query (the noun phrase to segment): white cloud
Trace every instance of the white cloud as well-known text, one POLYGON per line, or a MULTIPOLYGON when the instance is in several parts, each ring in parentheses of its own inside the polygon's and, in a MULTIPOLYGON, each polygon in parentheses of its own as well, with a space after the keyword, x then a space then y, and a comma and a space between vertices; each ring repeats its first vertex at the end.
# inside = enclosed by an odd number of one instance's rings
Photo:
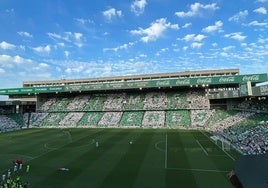
POLYGON ((39 63, 39 67, 46 68, 50 67, 49 66, 48 64, 44 63, 39 63))
POLYGON ((126 43, 120 46, 113 48, 104 48, 103 50, 104 52, 109 51, 113 51, 117 52, 119 50, 128 49, 129 47, 134 45, 136 43, 132 42, 128 42, 130 43, 126 43))
POLYGON ((89 19, 77 18, 76 18, 74 20, 83 25, 88 24, 92 24, 95 22, 89 19))
POLYGON ((185 46, 183 47, 183 51, 185 51, 189 48, 186 46, 185 46))
POLYGON ((19 31, 21 32, 16 32, 21 36, 31 38, 34 36, 29 33, 24 31, 19 31))
POLYGON ((2 67, 10 69, 14 68, 14 62, 12 57, 8 55, 7 55, 3 54, 5 55, 0 55, 0 67, 4 68, 2 67))
POLYGON ((122 11, 118 10, 115 9, 115 8, 111 8, 107 10, 102 12, 103 15, 107 21, 110 21, 114 18, 118 17, 122 17, 122 11))
POLYGON ((242 32, 234 32, 236 33, 232 33, 224 35, 224 37, 229 38, 231 38, 239 41, 243 41, 246 37, 247 36, 242 35, 242 32))
POLYGON ((168 49, 170 48, 164 48, 160 49, 160 51, 156 52, 156 56, 159 56, 164 53, 170 50, 168 49))
POLYGON ((231 50, 235 48, 235 46, 226 46, 228 47, 223 47, 222 49, 223 51, 227 51, 231 50))
POLYGON ((70 36, 67 31, 66 33, 65 31, 65 35, 63 36, 60 35, 55 33, 47 33, 47 34, 51 39, 56 40, 58 39, 63 40, 69 42, 71 42, 70 38, 69 40, 70 36))
POLYGON ((193 24, 191 23, 187 23, 183 25, 182 28, 187 28, 191 26, 193 24))
POLYGON ((238 22, 245 19, 246 18, 248 14, 248 10, 243 10, 245 11, 241 11, 234 15, 227 20, 231 21, 238 22))
POLYGON ((69 74, 74 73, 80 73, 84 70, 84 66, 80 65, 81 66, 74 67, 70 67, 66 68, 65 72, 69 74))
POLYGON ((64 32, 62 35, 54 33, 47 33, 48 36, 52 39, 56 41, 61 40, 71 43, 72 43, 78 47, 82 47, 83 45, 84 38, 82 33, 64 32))
POLYGON ((267 42, 268 42, 268 38, 264 39, 263 38, 259 38, 258 41, 259 43, 263 44, 267 42))
POLYGON ((71 74, 72 73, 72 69, 71 68, 67 68, 65 71, 66 73, 71 74))
POLYGON ((45 53, 49 54, 51 51, 51 47, 48 45, 44 46, 40 46, 33 48, 32 49, 37 52, 40 53, 45 53))
POLYGON ((64 54, 66 58, 69 58, 70 52, 68 51, 64 51, 64 54))
POLYGON ((241 47, 247 47, 247 43, 241 43, 241 47))
POLYGON ((0 43, 0 48, 4 50, 11 50, 15 48, 16 46, 12 44, 8 43, 4 41, 0 43))
POLYGON ((260 8, 253 10, 253 12, 261 14, 267 14, 267 11, 265 7, 260 7, 260 8))
POLYGON ((228 53, 224 52, 220 52, 220 55, 223 57, 229 57, 228 53))
POLYGON ((185 17, 191 17, 199 15, 202 15, 202 13, 207 11, 210 10, 214 11, 218 9, 219 9, 219 8, 216 3, 215 3, 204 5, 200 3, 196 2, 196 3, 190 5, 190 10, 187 12, 182 12, 184 11, 179 12, 175 12, 175 15, 182 18, 185 17))
POLYGON ((49 66, 49 65, 45 63, 40 63, 32 68, 34 69, 32 70, 38 70, 38 71, 42 70, 42 71, 50 67, 49 66))
POLYGON ((74 40, 74 42, 76 46, 81 47, 83 46, 83 43, 81 42, 83 35, 82 33, 74 33, 75 42, 74 40))
POLYGON ((13 61, 18 64, 23 64, 25 60, 25 59, 17 55, 15 57, 14 55, 13 61))
POLYGON ((64 47, 66 45, 62 42, 57 43, 57 46, 64 47))
POLYGON ((143 13, 146 5, 147 4, 146 0, 135 0, 131 5, 131 11, 135 13, 135 15, 139 16, 139 15, 143 13))
POLYGON ((155 21, 156 22, 151 23, 150 27, 149 27, 145 29, 140 28, 137 30, 133 30, 132 29, 131 34, 138 35, 142 35, 141 41, 145 42, 146 43, 148 42, 157 40, 160 36, 161 37, 168 28, 175 29, 179 29, 179 26, 176 24, 172 24, 169 22, 167 22, 166 18, 161 18, 155 21))
POLYGON ((268 2, 268 0, 258 0, 255 2, 263 3, 268 2))
POLYGON ((219 32, 223 30, 222 29, 223 23, 221 21, 217 21, 216 23, 215 21, 215 24, 202 29, 203 32, 210 33, 217 31, 219 32))
POLYGON ((144 58, 148 57, 147 56, 146 54, 140 54, 139 57, 144 58))
POLYGON ((253 21, 249 23, 248 26, 260 26, 261 27, 266 26, 267 28, 268 24, 267 22, 263 22, 253 21))
MULTIPOLYGON (((181 39, 177 39, 180 40, 184 40, 186 42, 191 42, 191 47, 194 48, 200 48, 204 45, 203 44, 201 41, 207 37, 205 35, 197 34, 199 35, 191 34, 187 34, 186 36, 181 39)), ((189 48, 187 47, 183 47, 183 50, 185 51, 189 48)))
POLYGON ((197 42, 193 42, 191 45, 192 48, 201 48, 203 44, 204 43, 197 42))
POLYGON ((187 34, 182 40, 186 41, 187 42, 194 42, 192 41, 197 42, 199 42, 203 40, 205 37, 206 39, 206 36, 201 34, 196 34, 198 35, 192 34, 187 34))
POLYGON ((1 66, 10 68, 14 67, 14 64, 21 65, 23 67, 28 68, 32 66, 24 66, 27 64, 31 64, 34 62, 30 59, 26 59, 20 56, 16 55, 17 56, 13 56, 2 54, 4 55, 0 55, 0 64, 1 66))
POLYGON ((212 43, 213 48, 214 47, 217 47, 219 45, 216 43, 212 43))
POLYGON ((0 69, 0 74, 6 73, 5 72, 5 70, 1 68, 0 69))

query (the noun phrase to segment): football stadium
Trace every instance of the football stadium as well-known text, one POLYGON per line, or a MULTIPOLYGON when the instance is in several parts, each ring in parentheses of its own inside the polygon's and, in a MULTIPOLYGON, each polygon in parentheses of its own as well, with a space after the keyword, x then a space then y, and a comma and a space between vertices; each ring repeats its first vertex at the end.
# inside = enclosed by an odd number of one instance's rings
POLYGON ((208 188, 249 187, 268 187, 267 171, 268 131, 268 96, 267 73, 251 74, 240 74, 239 69, 220 69, 218 70, 204 70, 124 76, 77 79, 69 79, 34 81, 24 81, 21 88, 0 88, 0 95, 7 95, 9 100, 0 102, 0 146, 1 150, 0 159, 0 170, 2 174, 2 185, 18 187, 99 187, 104 188, 127 187, 144 188, 185 187, 189 188, 200 187, 208 188))

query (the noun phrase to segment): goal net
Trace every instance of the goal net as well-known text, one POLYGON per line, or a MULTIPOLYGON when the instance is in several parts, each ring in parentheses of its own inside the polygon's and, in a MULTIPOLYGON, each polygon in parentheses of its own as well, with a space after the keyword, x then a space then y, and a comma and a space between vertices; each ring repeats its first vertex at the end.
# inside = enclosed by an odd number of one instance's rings
POLYGON ((214 136, 209 137, 211 138, 211 141, 212 139, 215 143, 216 144, 223 150, 226 151, 230 151, 231 147, 231 143, 223 138, 222 137, 214 136))

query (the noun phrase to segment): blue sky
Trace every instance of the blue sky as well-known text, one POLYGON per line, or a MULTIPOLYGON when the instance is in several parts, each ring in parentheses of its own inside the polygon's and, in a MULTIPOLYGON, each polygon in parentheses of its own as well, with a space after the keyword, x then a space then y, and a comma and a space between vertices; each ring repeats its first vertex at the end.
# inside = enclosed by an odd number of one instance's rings
POLYGON ((187 0, 98 0, 26 0, 22 1, 14 0, 0 0, 0 88, 22 87, 22 81, 37 80, 52 80, 64 78, 83 78, 130 75, 171 72, 179 72, 189 70, 196 70, 234 68, 240 68, 241 74, 260 73, 268 73, 268 0, 213 0, 209 1, 187 0))

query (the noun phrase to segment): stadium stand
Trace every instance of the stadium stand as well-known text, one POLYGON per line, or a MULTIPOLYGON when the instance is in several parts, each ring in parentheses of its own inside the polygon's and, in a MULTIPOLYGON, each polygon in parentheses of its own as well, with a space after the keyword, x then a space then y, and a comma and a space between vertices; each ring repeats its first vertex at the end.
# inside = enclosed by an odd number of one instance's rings
POLYGON ((203 127, 204 125, 212 115, 213 111, 209 110, 208 99, 205 99, 205 94, 200 92, 190 92, 186 93, 185 91, 179 92, 167 91, 165 92, 152 92, 122 93, 83 95, 73 96, 68 98, 64 97, 55 98, 53 97, 48 99, 39 107, 40 115, 37 113, 32 113, 30 124, 32 126, 38 125, 47 126, 67 126, 93 126, 104 127, 111 126, 115 127, 120 126, 126 127, 130 126, 141 127, 176 127, 176 124, 180 126, 195 127, 199 126, 203 127), (96 112, 104 112, 102 114, 98 113, 97 116, 101 115, 97 122, 86 119, 96 116, 96 112), (138 121, 130 121, 133 117, 138 118, 138 121), (132 125, 125 125, 128 121, 132 125), (94 112, 93 116, 90 115, 94 112), (89 125, 86 124, 90 121, 89 125))
POLYGON ((20 95, 34 96, 37 101, 35 105, 27 105, 17 102, 8 102, 4 105, 0 105, 0 114, 6 114, 0 116, 1 130, 3 131, 17 128, 40 127, 98 127, 147 128, 200 129, 212 132, 218 136, 231 142, 233 146, 247 154, 258 154, 267 152, 267 127, 268 101, 267 94, 268 86, 256 86, 256 83, 267 81, 267 74, 239 75, 239 70, 235 69, 226 70, 190 71, 179 73, 143 75, 90 79, 25 82, 23 87, 27 89, 27 93, 23 93, 23 88, 18 90, 0 90, 4 93, 11 92, 10 97, 14 99, 20 95), (247 93, 241 93, 241 85, 249 86, 247 93))

